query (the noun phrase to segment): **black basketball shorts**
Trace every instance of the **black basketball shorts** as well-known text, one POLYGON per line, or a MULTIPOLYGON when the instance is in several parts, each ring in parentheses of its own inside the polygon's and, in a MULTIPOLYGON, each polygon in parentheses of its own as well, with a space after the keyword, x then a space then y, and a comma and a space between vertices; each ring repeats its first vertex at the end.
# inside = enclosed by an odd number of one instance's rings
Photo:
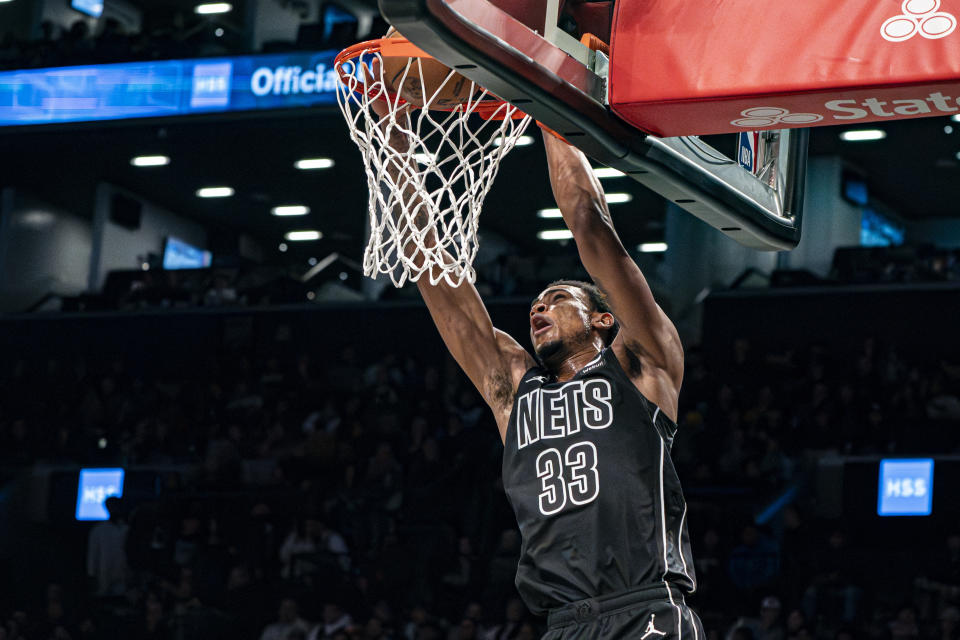
POLYGON ((548 630, 541 640, 706 640, 705 632, 697 615, 685 604, 682 592, 671 586, 658 585, 631 590, 611 595, 574 602, 548 612, 548 630))

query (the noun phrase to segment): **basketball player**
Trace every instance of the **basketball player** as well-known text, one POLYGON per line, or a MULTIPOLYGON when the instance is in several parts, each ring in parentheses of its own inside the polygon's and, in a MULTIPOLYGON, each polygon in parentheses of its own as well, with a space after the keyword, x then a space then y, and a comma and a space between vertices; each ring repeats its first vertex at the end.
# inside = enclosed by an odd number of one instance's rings
MULTIPOLYGON (((684 596, 696 588, 681 488, 669 454, 676 428, 678 398, 683 371, 683 352, 676 328, 657 304, 642 273, 622 245, 614 229, 602 189, 583 153, 551 135, 544 136, 553 193, 593 284, 568 280, 552 283, 534 299, 529 310, 530 338, 536 359, 512 337, 494 327, 474 285, 451 286, 442 279, 434 286, 422 277, 417 284, 445 344, 492 410, 504 445, 502 478, 523 538, 516 583, 522 597, 534 614, 549 616, 546 640, 630 639, 677 640, 705 638, 698 617, 685 605, 684 596)), ((403 152, 408 144, 397 128, 389 143, 403 152)), ((375 103, 374 108, 382 118, 387 109, 375 103)))

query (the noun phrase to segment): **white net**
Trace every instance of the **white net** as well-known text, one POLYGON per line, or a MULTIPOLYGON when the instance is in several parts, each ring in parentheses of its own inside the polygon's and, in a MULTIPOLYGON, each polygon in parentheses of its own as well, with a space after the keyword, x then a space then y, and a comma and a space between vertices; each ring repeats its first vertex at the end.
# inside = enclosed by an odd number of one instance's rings
POLYGON ((477 279, 473 264, 478 248, 478 220, 484 198, 490 190, 502 159, 516 144, 530 122, 530 118, 471 82, 463 102, 450 110, 431 109, 441 102, 449 106, 449 83, 464 81, 453 69, 436 87, 426 81, 421 58, 409 58, 390 85, 383 80, 383 60, 375 41, 355 55, 337 62, 340 81, 337 99, 349 126, 351 137, 361 151, 368 179, 370 234, 362 263, 365 275, 375 278, 385 273, 397 287, 426 275, 432 285, 443 279, 453 287, 477 279), (423 108, 411 107, 390 87, 405 87, 404 95, 423 102, 423 108))

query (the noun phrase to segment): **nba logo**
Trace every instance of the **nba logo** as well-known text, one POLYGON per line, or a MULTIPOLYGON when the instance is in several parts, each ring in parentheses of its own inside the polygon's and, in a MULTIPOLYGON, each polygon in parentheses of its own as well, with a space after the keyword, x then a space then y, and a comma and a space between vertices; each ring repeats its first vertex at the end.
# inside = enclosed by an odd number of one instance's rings
POLYGON ((757 151, 759 144, 759 132, 739 132, 738 159, 740 166, 754 174, 757 172, 757 151))

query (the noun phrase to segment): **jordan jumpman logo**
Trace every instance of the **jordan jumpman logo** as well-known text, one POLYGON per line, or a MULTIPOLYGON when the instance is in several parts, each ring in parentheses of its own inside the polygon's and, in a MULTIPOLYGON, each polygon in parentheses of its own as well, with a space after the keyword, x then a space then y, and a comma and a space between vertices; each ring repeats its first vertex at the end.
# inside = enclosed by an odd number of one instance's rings
POLYGON ((660 631, 655 628, 655 614, 651 614, 650 619, 644 633, 641 637, 641 640, 645 640, 647 638, 652 635, 665 636, 667 633, 660 631))

